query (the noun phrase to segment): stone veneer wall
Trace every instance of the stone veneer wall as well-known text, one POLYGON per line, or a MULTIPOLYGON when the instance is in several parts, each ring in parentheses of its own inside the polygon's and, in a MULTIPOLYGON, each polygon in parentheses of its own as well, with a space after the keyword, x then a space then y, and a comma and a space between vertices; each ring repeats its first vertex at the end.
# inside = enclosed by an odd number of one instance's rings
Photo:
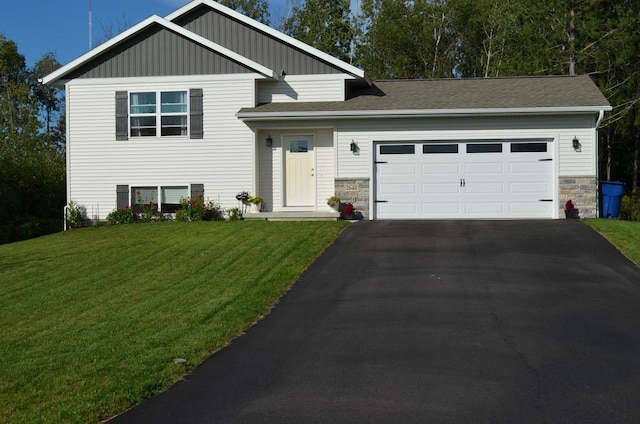
POLYGON ((352 203, 356 211, 361 213, 366 220, 369 216, 370 186, 369 178, 335 178, 335 195, 341 198, 342 203, 352 203))
POLYGON ((571 199, 576 208, 579 210, 579 216, 582 218, 596 218, 598 215, 598 184, 596 178, 592 176, 579 176, 575 177, 559 177, 559 192, 560 218, 564 217, 564 206, 567 200, 571 199))

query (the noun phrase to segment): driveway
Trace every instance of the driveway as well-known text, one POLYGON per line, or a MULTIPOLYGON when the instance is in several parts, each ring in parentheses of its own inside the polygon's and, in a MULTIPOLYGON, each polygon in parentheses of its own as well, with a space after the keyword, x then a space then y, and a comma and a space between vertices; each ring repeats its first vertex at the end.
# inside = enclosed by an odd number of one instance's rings
POLYGON ((350 227, 314 264, 267 318, 196 369, 192 375, 166 392, 114 419, 112 423, 596 423, 640 423, 640 271, 593 230, 578 221, 557 221, 388 221, 360 222, 350 227))

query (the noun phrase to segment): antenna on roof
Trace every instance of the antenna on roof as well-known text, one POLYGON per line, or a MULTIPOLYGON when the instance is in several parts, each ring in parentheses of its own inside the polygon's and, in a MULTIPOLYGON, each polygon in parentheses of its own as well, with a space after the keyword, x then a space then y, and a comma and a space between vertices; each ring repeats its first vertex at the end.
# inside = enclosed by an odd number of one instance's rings
POLYGON ((92 0, 88 0, 89 21, 89 50, 92 50, 92 0))

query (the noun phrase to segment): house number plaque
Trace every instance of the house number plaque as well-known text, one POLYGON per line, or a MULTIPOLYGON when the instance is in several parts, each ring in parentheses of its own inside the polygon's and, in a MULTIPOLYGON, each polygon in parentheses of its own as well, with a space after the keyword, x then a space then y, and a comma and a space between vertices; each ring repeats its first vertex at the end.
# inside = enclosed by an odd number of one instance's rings
POLYGON ((359 186, 356 184, 346 184, 344 188, 345 191, 349 191, 358 192, 359 190, 359 186))

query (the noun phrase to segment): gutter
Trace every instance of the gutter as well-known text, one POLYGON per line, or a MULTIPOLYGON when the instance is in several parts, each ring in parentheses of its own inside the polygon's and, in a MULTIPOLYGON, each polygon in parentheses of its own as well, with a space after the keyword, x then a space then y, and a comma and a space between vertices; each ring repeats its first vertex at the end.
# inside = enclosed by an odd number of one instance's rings
POLYGON ((244 121, 270 121, 286 119, 297 120, 336 119, 381 118, 417 118, 440 117, 487 116, 547 115, 570 114, 599 113, 599 116, 603 116, 605 111, 612 110, 611 106, 584 106, 582 107, 553 107, 531 108, 495 108, 473 109, 445 109, 401 110, 356 110, 342 111, 336 110, 300 112, 293 111, 277 112, 239 112, 235 114, 237 118, 244 121))

